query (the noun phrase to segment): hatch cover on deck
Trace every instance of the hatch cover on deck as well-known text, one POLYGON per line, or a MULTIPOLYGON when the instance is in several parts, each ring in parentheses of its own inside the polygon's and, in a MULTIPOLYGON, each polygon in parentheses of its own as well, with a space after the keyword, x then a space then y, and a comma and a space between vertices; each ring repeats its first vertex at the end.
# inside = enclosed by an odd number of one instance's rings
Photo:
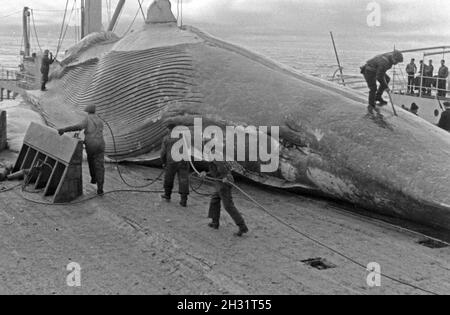
POLYGON ((422 245, 429 248, 435 249, 439 249, 443 248, 448 247, 448 244, 442 242, 437 240, 429 239, 423 239, 418 242, 418 244, 422 245))
POLYGON ((311 258, 313 259, 309 259, 301 261, 301 262, 314 268, 320 270, 325 270, 329 269, 336 268, 336 265, 330 263, 324 259, 322 258, 311 258))

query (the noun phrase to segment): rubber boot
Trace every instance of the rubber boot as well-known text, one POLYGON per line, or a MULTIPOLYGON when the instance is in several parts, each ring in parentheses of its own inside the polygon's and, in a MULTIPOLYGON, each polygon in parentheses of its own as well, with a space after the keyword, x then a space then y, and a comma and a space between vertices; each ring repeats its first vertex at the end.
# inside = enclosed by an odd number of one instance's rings
POLYGON ((386 102, 381 96, 379 97, 377 97, 376 101, 380 103, 379 104, 380 106, 384 106, 388 104, 387 100, 386 102))
POLYGON ((101 196, 104 195, 104 191, 102 186, 98 186, 97 193, 97 195, 101 196))
POLYGON ((167 190, 166 190, 165 194, 161 195, 161 199, 167 202, 170 202, 171 200, 171 191, 167 190))
POLYGON ((245 225, 247 224, 244 224, 239 226, 239 230, 236 234, 235 232, 235 236, 240 237, 241 237, 245 234, 249 232, 249 230, 247 226, 245 225))
POLYGON ((220 226, 220 223, 218 222, 214 222, 214 221, 210 223, 209 222, 208 226, 213 229, 218 230, 220 226))
POLYGON ((180 206, 186 208, 187 206, 188 196, 183 194, 182 196, 181 194, 181 197, 180 206))

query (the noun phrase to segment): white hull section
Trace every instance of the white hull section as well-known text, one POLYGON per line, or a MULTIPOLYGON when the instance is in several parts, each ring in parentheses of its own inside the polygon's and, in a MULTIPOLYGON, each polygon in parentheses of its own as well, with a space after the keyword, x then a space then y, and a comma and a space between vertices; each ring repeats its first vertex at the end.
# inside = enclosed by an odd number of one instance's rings
MULTIPOLYGON (((435 125, 439 122, 441 115, 444 110, 438 100, 435 98, 420 97, 412 95, 392 94, 392 97, 395 104, 400 107, 404 107, 409 110, 414 102, 419 108, 418 115, 422 118, 435 125)), ((443 103, 442 99, 440 103, 443 103)))

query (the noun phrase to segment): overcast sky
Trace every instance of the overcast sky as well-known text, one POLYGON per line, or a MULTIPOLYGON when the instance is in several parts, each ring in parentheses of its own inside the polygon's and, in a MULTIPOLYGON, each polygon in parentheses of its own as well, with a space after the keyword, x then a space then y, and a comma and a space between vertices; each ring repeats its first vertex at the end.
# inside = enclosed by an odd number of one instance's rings
MULTIPOLYGON (((376 1, 368 0, 184 0, 184 15, 186 23, 195 24, 205 23, 238 27, 246 27, 260 30, 281 29, 302 32, 326 32, 330 30, 346 34, 372 32, 404 34, 431 35, 441 35, 450 36, 450 0, 380 0, 376 1), (367 17, 370 13, 366 8, 370 2, 377 2, 381 8, 381 26, 370 28, 367 24, 367 17)), ((8 17, 4 16, 21 10, 25 5, 34 8, 38 26, 61 23, 63 12, 53 12, 44 10, 63 10, 66 0, 0 0, 0 28, 15 24, 20 25, 20 13, 8 17)), ((121 21, 124 25, 128 23, 138 10, 137 0, 128 0, 121 21)), ((177 0, 172 0, 172 8, 175 15, 177 10, 177 0)), ((103 0, 105 21, 107 18, 106 1, 103 0)), ((145 11, 152 0, 145 0, 145 11)), ((119 0, 112 0, 113 7, 119 0)), ((139 16, 138 23, 142 23, 142 17, 139 16)), ((70 8, 74 0, 70 0, 70 8)), ((75 21, 75 14, 71 21, 75 21)))

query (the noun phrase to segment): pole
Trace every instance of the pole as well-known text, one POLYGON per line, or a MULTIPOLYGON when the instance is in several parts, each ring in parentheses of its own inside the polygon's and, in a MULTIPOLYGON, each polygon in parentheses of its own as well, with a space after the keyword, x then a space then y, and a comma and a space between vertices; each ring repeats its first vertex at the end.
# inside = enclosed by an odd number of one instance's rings
POLYGON ((421 83, 420 84, 420 90, 419 97, 422 97, 423 91, 424 76, 425 64, 425 54, 424 54, 422 62, 421 81, 420 79, 421 83))
POLYGON ((389 97, 390 102, 392 106, 393 111, 395 116, 398 116, 397 112, 395 108, 391 93, 389 92, 391 91, 387 91, 387 93, 389 97))
POLYGON ((81 10, 81 22, 80 20, 81 26, 81 30, 80 39, 82 39, 86 36, 85 23, 85 4, 84 0, 81 0, 81 4, 80 8, 81 10))
POLYGON ((341 79, 344 86, 345 86, 345 81, 343 75, 343 73, 339 57, 336 46, 333 34, 330 30, 330 33, 334 49, 339 69, 341 75, 341 79))
POLYGON ((114 14, 108 27, 108 31, 113 31, 117 22, 117 21, 125 3, 125 0, 120 0, 115 10, 114 14))

